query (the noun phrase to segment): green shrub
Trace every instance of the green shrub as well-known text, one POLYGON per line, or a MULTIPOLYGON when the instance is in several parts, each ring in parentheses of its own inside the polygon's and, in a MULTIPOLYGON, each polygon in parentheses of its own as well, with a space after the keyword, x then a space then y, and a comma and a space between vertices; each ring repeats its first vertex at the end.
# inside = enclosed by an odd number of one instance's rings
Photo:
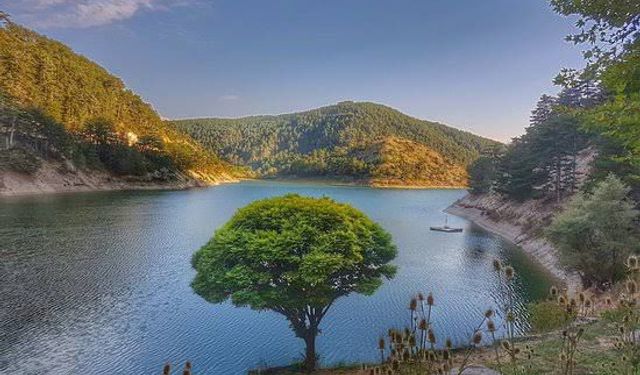
POLYGON ((571 314, 566 311, 565 307, 558 304, 554 301, 543 301, 545 302, 531 303, 528 308, 530 316, 530 322, 533 329, 537 332, 546 332, 561 328, 565 326, 576 318, 575 313, 571 314))
POLYGON ((19 147, 15 147, 7 150, 0 150, 0 170, 8 170, 21 173, 32 174, 36 172, 40 168, 41 162, 36 156, 24 149, 19 147))
POLYGON ((603 311, 601 314, 602 319, 613 323, 622 323, 625 316, 629 315, 633 312, 632 308, 625 306, 618 306, 617 308, 603 311))

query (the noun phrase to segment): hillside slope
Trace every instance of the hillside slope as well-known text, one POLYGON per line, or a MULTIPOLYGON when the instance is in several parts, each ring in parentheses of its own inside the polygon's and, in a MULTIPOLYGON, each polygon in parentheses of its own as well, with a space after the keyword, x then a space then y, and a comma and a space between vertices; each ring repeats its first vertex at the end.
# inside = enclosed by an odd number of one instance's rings
POLYGON ((298 113, 270 116, 256 116, 237 119, 192 119, 172 121, 173 126, 197 140, 208 149, 218 151, 220 156, 231 163, 248 166, 262 176, 321 176, 347 178, 359 182, 378 185, 465 186, 467 177, 465 167, 477 157, 483 148, 496 144, 496 142, 440 124, 416 119, 383 105, 363 102, 342 102, 335 105, 298 113))
POLYGON ((188 179, 212 183, 232 180, 243 175, 243 171, 219 159, 214 152, 205 149, 185 135, 166 125, 152 107, 125 86, 122 81, 92 61, 75 53, 65 45, 4 19, 0 19, 0 136, 4 136, 0 149, 5 155, 13 148, 18 147, 44 161, 63 162, 91 173, 104 173, 110 178, 129 179, 133 177, 141 183, 148 180, 181 181, 188 179))
MULTIPOLYGON (((457 201, 446 210, 449 213, 469 219, 487 230, 495 233, 518 245, 530 256, 541 264, 556 277, 565 282, 569 289, 578 290, 582 284, 578 274, 567 270, 560 264, 558 251, 545 238, 543 233, 545 228, 549 226, 554 216, 563 210, 566 203, 572 198, 573 194, 567 195, 559 202, 552 198, 542 199, 527 199, 523 201, 514 200, 495 192, 489 192, 478 194, 469 194, 457 201)), ((579 152, 575 161, 578 178, 576 182, 576 191, 584 186, 593 170, 593 163, 597 156, 597 150, 593 147, 587 147, 579 152)))

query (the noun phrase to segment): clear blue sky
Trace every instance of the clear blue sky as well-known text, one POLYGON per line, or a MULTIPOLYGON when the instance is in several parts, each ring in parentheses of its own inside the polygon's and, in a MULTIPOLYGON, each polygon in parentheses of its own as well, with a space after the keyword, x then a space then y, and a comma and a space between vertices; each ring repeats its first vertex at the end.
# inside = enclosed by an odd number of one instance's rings
POLYGON ((178 0, 0 0, 0 8, 10 13, 16 21, 69 45, 76 51, 96 61, 118 76, 167 118, 214 116, 225 117, 289 112, 312 108, 345 100, 372 101, 387 104, 415 117, 438 121, 503 141, 520 134, 527 125, 529 113, 540 94, 557 92, 551 80, 562 67, 581 67, 580 51, 562 39, 573 30, 573 21, 556 15, 544 0, 178 0))

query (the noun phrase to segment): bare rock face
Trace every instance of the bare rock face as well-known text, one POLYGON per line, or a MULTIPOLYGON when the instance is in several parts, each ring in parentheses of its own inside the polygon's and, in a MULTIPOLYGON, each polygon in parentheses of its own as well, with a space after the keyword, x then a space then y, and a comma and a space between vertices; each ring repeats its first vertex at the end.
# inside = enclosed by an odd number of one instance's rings
POLYGON ((77 169, 73 163, 68 159, 65 159, 63 163, 64 169, 65 167, 65 172, 75 174, 77 173, 77 169))
MULTIPOLYGON (((500 375, 500 373, 496 371, 483 366, 468 366, 462 373, 462 375, 500 375)), ((458 375, 459 373, 459 369, 455 369, 451 370, 450 375, 458 375)))

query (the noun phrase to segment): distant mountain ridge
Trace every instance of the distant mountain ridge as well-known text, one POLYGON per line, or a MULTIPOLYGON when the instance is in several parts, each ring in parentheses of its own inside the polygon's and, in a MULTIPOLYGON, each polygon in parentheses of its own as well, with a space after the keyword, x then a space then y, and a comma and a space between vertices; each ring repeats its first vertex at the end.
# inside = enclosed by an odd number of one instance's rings
POLYGON ((478 157, 482 149, 492 146, 498 142, 438 123, 416 119, 387 106, 368 102, 347 102, 298 113, 249 117, 234 119, 207 118, 178 120, 169 122, 177 129, 189 135, 210 150, 214 150, 224 159, 237 165, 249 166, 261 176, 302 177, 326 177, 346 179, 361 183, 374 185, 429 186, 467 186, 466 166, 478 157))

